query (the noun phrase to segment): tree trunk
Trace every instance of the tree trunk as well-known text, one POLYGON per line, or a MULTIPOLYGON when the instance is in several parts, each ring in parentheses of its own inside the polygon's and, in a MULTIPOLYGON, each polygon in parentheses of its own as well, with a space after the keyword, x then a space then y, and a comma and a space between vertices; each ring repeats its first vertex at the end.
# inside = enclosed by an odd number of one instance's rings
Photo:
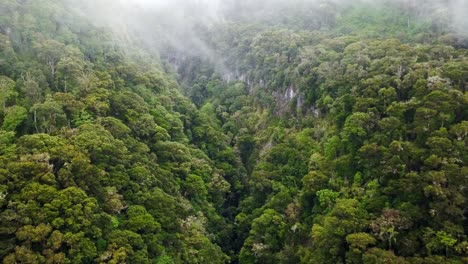
POLYGON ((55 64, 56 64, 54 60, 52 59, 50 59, 48 63, 49 63, 50 68, 51 72, 51 88, 54 89, 55 87, 55 78, 56 68, 55 64))
POLYGON ((36 133, 40 133, 39 132, 37 125, 37 110, 34 110, 34 124, 36 131, 36 133))

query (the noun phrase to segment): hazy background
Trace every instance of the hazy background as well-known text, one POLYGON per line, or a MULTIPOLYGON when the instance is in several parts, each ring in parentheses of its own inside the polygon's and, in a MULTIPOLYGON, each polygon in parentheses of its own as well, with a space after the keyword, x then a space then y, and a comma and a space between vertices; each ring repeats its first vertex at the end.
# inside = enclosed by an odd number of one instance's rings
POLYGON ((99 26, 112 28, 117 41, 125 44, 134 43, 143 44, 146 49, 157 51, 164 47, 168 47, 188 53, 210 57, 215 56, 200 36, 201 29, 207 29, 217 24, 231 22, 254 22, 271 21, 273 17, 277 17, 292 9, 307 13, 310 9, 310 16, 320 15, 328 10, 339 13, 353 5, 397 5, 404 10, 411 10, 415 16, 423 18, 436 17, 447 20, 452 30, 458 34, 468 34, 468 0, 463 0, 66 0, 70 9, 83 15, 99 26))

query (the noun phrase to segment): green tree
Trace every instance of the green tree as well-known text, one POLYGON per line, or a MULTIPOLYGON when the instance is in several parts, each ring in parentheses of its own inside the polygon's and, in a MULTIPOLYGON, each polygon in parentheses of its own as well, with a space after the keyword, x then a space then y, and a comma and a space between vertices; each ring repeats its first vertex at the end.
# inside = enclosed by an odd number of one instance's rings
POLYGON ((0 76, 0 104, 2 105, 2 109, 4 113, 6 110, 6 106, 7 102, 10 98, 12 95, 14 91, 14 88, 16 84, 14 81, 9 78, 5 76, 0 76))
POLYGON ((402 216, 401 217, 400 211, 392 209, 385 209, 380 217, 376 219, 372 222, 370 226, 374 233, 382 240, 387 242, 389 250, 393 249, 392 248, 392 241, 396 241, 396 237, 400 233, 397 231, 407 229, 410 227, 411 223, 409 220, 402 216))
POLYGON ((66 121, 67 119, 63 109, 62 105, 57 102, 50 97, 48 97, 45 102, 36 104, 29 110, 33 115, 33 122, 37 133, 46 133, 51 134, 56 132, 62 127, 66 125, 66 121))
POLYGON ((28 115, 27 116, 27 111, 24 107, 18 106, 13 106, 6 109, 6 114, 4 118, 2 128, 7 131, 15 131, 17 128, 19 126, 27 119, 28 115))
POLYGON ((239 258, 240 263, 253 263, 257 262, 264 263, 273 263, 276 259, 275 253, 278 253, 282 246, 286 230, 286 224, 283 217, 273 209, 266 209, 263 214, 252 222, 252 227, 242 249, 241 250, 239 258))
POLYGON ((346 241, 348 244, 350 248, 349 252, 346 253, 346 258, 347 262, 352 263, 362 263, 362 254, 366 251, 368 247, 375 245, 376 241, 372 236, 367 233, 357 233, 355 234, 351 234, 346 237, 346 241))
POLYGON ((47 66, 49 74, 50 79, 50 85, 53 90, 56 86, 55 83, 57 71, 58 64, 63 57, 65 52, 65 45, 58 41, 52 39, 48 39, 41 42, 36 43, 35 48, 37 51, 38 58, 47 66))

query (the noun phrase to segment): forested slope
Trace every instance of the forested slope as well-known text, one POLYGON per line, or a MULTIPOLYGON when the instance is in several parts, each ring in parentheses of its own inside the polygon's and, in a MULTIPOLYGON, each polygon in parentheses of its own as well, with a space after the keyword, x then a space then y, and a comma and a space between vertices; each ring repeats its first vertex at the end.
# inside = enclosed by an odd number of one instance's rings
POLYGON ((157 60, 125 54, 113 44, 111 36, 103 29, 94 28, 85 20, 75 20, 59 1, 1 1, 0 70, 1 129, 0 136, 0 222, 0 255, 4 263, 108 263, 149 263, 150 259, 160 263, 186 263, 225 262, 228 258, 215 243, 230 233, 220 209, 232 187, 225 178, 235 179, 243 173, 237 167, 239 161, 227 143, 228 139, 208 113, 199 110, 179 93, 176 81, 162 71, 157 60))
POLYGON ((156 55, 136 45, 121 46, 108 28, 99 27, 68 9, 64 1, 42 0, 28 1, 0 0, 0 256, 4 263, 439 263, 466 263, 468 253, 467 229, 468 121, 468 53, 465 39, 452 30, 442 16, 429 19, 409 6, 340 8, 323 4, 316 9, 293 8, 253 20, 234 14, 231 22, 200 29, 199 36, 216 57, 168 48, 156 55))

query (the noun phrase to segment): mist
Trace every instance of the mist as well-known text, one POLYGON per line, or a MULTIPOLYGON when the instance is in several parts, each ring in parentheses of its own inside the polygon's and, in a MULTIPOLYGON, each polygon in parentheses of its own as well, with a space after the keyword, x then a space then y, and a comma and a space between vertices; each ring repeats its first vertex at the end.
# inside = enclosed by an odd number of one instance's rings
POLYGON ((178 49, 196 53, 205 52, 203 45, 201 45, 197 27, 210 27, 216 23, 220 23, 224 21, 223 12, 220 5, 221 1, 199 0, 95 0, 84 0, 77 4, 72 2, 70 8, 91 20, 91 22, 100 27, 110 28, 114 34, 115 38, 124 45, 139 43, 144 45, 149 50, 157 51, 164 47, 170 46, 178 49))
POLYGON ((468 34, 468 1, 464 0, 454 0, 450 6, 449 5, 450 11, 450 13, 453 17, 453 25, 455 30, 460 33, 465 35, 468 34))
POLYGON ((237 22, 243 23, 262 22, 268 22, 292 10, 298 10, 302 12, 308 12, 312 18, 330 10, 338 14, 351 6, 366 5, 384 5, 393 4, 407 7, 419 17, 438 18, 447 22, 456 34, 468 34, 468 0, 379 0, 375 1, 367 0, 225 0, 85 0, 81 1, 67 0, 70 8, 84 16, 98 26, 112 29, 116 42, 123 46, 135 45, 142 46, 147 50, 156 53, 168 48, 190 55, 202 56, 217 62, 216 55, 206 43, 200 32, 207 32, 212 27, 226 23, 237 22))

